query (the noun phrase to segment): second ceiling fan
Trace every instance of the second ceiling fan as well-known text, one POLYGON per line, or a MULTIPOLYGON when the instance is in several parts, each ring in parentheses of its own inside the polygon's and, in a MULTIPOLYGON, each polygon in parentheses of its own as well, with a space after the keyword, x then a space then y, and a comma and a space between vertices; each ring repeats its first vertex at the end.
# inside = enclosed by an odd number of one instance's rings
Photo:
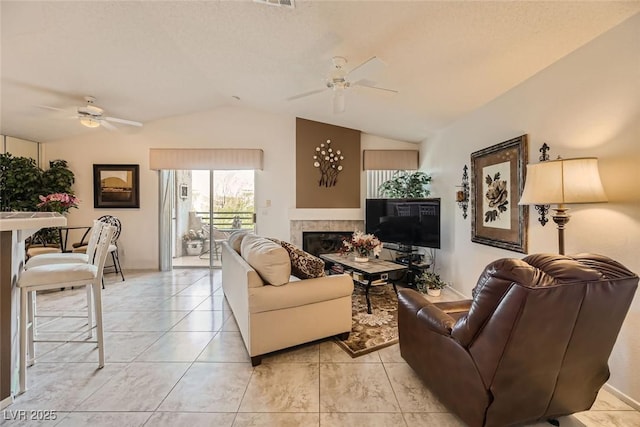
POLYGON ((332 68, 324 83, 326 87, 303 93, 287 98, 289 101, 301 98, 329 90, 333 90, 332 103, 334 113, 340 113, 345 111, 345 91, 351 87, 358 86, 383 91, 390 93, 398 93, 397 90, 375 86, 373 82, 365 79, 368 75, 372 74, 386 66, 384 62, 375 56, 371 58, 347 72, 345 66, 347 62, 346 58, 339 56, 332 57, 332 68))
POLYGON ((84 99, 87 105, 65 109, 42 105, 40 107, 56 111, 67 112, 69 109, 73 111, 71 118, 78 119, 81 124, 86 127, 93 128, 99 127, 101 126, 109 130, 116 130, 117 128, 109 122, 138 127, 144 126, 140 122, 113 117, 106 116, 104 115, 105 111, 104 109, 95 105, 95 97, 91 96, 85 96, 84 99))

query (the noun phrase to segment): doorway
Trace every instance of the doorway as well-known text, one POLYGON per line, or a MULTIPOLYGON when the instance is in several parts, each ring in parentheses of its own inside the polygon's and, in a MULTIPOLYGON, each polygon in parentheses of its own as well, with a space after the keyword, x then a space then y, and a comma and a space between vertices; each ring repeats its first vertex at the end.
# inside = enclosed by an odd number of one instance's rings
POLYGON ((255 231, 255 207, 254 178, 255 174, 253 170, 176 170, 173 174, 174 201, 172 211, 172 249, 172 268, 182 268, 199 267, 220 268, 222 264, 221 245, 232 232, 239 230, 255 231))

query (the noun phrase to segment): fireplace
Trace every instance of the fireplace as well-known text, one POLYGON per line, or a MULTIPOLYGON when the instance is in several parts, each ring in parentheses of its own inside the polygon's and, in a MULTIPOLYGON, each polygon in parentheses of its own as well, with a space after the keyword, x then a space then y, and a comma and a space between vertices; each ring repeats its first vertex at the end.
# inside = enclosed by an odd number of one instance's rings
POLYGON ((323 220, 309 220, 305 219, 299 220, 295 220, 290 220, 290 242, 300 248, 304 248, 303 233, 312 232, 333 233, 337 233, 341 236, 345 234, 345 230, 349 236, 356 230, 364 230, 364 220, 335 220, 331 219, 323 220))
POLYGON ((337 253, 342 245, 343 239, 351 237, 352 231, 307 231, 302 233, 303 250, 317 256, 328 253, 337 253))

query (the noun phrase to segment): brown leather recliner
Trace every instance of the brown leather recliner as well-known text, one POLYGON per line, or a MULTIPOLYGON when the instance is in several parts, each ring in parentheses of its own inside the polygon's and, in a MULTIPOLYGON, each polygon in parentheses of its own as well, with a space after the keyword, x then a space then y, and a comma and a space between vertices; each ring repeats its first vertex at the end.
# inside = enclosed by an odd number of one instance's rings
POLYGON ((539 254, 519 259, 502 259, 487 265, 473 291, 473 300, 432 304, 416 291, 406 289, 399 292, 398 324, 401 355, 444 404, 470 426, 509 426, 531 421, 550 419, 590 409, 600 388, 609 378, 608 359, 638 284, 638 277, 619 263, 601 255, 585 254, 570 256, 539 254))

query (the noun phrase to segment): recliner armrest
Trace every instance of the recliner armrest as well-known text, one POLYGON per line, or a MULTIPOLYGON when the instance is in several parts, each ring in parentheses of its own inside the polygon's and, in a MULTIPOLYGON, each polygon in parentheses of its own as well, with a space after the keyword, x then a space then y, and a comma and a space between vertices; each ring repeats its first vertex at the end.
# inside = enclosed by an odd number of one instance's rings
POLYGON ((434 303, 434 305, 447 314, 451 313, 455 313, 468 312, 472 304, 473 300, 470 299, 466 300, 460 300, 456 301, 442 302, 434 303))
POLYGON ((427 303, 417 314, 418 319, 427 325, 432 330, 443 335, 450 335, 453 327, 456 322, 454 318, 440 309, 432 303, 427 303))
POLYGON ((398 302, 407 310, 415 314, 418 319, 423 322, 432 330, 443 335, 450 335, 452 328, 456 321, 456 319, 446 313, 437 306, 426 299, 423 295, 416 291, 411 289, 403 289, 398 291, 398 302))

